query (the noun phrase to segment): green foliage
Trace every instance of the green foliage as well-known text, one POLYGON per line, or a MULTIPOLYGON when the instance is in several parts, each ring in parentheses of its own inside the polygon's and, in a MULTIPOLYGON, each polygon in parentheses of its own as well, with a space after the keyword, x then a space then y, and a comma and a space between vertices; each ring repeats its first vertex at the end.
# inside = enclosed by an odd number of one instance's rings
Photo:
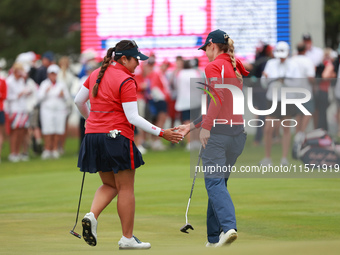
MULTIPOLYGON (((69 0, 65 1, 53 0, 48 1, 44 0, 31 0, 27 1, 17 0, 0 0, 0 57, 5 57, 11 64, 19 53, 32 50, 40 55, 49 49, 60 54, 80 54, 80 0, 69 0)), ((326 45, 333 48, 338 48, 340 29, 340 1, 336 0, 324 0, 325 24, 325 31, 326 45)))
POLYGON ((324 10, 325 20, 325 28, 326 40, 326 44, 328 47, 337 48, 339 43, 340 27, 340 1, 338 0, 325 0, 324 4, 325 4, 324 10))
POLYGON ((80 53, 80 33, 79 29, 73 27, 79 27, 80 19, 80 0, 74 0, 63 1, 53 0, 49 1, 41 0, 31 0, 27 1, 15 0, 1 0, 0 5, 0 56, 13 61, 20 52, 31 51, 41 54, 48 50, 61 54, 80 53))

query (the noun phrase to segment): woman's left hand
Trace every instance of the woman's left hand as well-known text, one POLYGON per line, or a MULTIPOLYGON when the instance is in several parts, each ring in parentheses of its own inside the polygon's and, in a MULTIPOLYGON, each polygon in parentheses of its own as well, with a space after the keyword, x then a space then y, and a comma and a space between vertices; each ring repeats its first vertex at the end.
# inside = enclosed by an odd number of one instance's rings
POLYGON ((206 143, 207 145, 208 140, 210 137, 210 131, 206 129, 202 128, 200 132, 200 133, 199 137, 202 145, 205 150, 206 143))

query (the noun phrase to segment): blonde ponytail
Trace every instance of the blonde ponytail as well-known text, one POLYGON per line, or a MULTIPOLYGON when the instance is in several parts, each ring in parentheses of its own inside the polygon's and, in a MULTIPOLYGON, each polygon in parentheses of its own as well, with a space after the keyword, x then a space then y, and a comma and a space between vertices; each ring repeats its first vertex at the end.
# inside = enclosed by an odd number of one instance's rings
POLYGON ((230 57, 232 65, 234 69, 236 76, 241 83, 243 83, 243 79, 242 75, 238 72, 236 66, 236 62, 234 54, 234 42, 229 36, 228 41, 228 53, 230 57))

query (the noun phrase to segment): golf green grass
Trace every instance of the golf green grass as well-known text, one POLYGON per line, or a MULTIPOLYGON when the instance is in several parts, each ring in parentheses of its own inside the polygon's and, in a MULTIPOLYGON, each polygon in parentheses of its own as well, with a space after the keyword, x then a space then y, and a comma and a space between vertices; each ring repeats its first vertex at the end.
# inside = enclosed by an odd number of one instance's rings
MULTIPOLYGON (((229 180, 228 187, 234 202, 238 223, 238 240, 230 246, 218 249, 205 247, 206 237, 205 219, 207 200, 203 179, 197 178, 189 212, 189 221, 195 229, 188 234, 182 234, 179 230, 185 223, 185 212, 192 182, 190 175, 190 153, 184 151, 183 147, 177 146, 164 152, 149 152, 144 157, 146 164, 137 170, 135 186, 136 204, 136 213, 134 234, 143 241, 151 242, 152 249, 144 251, 119 251, 117 243, 121 236, 121 229, 115 201, 107 207, 99 218, 98 231, 98 243, 96 247, 90 247, 83 241, 69 234, 74 225, 82 176, 76 166, 77 158, 77 140, 68 139, 66 153, 61 159, 43 161, 36 157, 28 162, 11 163, 6 160, 8 153, 8 144, 5 144, 0 169, 0 254, 112 254, 116 253, 133 254, 299 254, 339 254, 340 246, 340 178, 233 178, 229 180)), ((75 231, 81 234, 81 218, 89 210, 95 190, 101 184, 97 174, 86 174, 83 196, 78 224, 75 231)), ((236 165, 256 165, 263 155, 263 148, 251 146, 251 138, 248 138, 247 145, 236 165)), ((280 145, 275 145, 274 150, 274 163, 280 160, 280 145)), ((297 160, 292 163, 301 164, 297 160)))

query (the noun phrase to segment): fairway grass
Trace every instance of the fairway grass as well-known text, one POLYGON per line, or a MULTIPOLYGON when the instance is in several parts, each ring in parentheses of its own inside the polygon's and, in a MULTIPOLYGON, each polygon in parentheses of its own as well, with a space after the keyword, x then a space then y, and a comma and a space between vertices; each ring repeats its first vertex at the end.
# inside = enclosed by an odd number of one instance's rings
MULTIPOLYGON (((197 178, 189 212, 189 221, 195 229, 188 234, 183 234, 179 230, 185 223, 185 212, 192 182, 189 171, 190 165, 190 154, 178 146, 165 152, 150 152, 144 156, 146 164, 137 170, 135 187, 136 201, 136 214, 134 234, 143 241, 151 242, 152 249, 144 251, 119 251, 117 243, 121 236, 121 229, 115 201, 107 207, 101 215, 98 222, 98 246, 90 247, 83 241, 68 233, 74 226, 82 175, 76 167, 77 157, 77 142, 69 138, 65 154, 61 159, 41 161, 37 156, 28 162, 11 163, 6 160, 6 144, 0 170, 0 254, 111 254, 115 253, 134 254, 273 254, 339 254, 340 246, 340 179, 326 179, 238 178, 231 179, 227 185, 234 201, 238 223, 238 240, 230 246, 217 249, 205 248, 206 236, 205 218, 207 199, 203 179, 197 178)), ((79 221, 75 231, 81 234, 81 219, 90 207, 94 193, 101 182, 97 174, 86 174, 79 221)), ((236 164, 256 164, 263 156, 263 148, 252 147, 248 138, 246 149, 236 164)), ((279 146, 274 146, 274 160, 279 161, 279 146)))

